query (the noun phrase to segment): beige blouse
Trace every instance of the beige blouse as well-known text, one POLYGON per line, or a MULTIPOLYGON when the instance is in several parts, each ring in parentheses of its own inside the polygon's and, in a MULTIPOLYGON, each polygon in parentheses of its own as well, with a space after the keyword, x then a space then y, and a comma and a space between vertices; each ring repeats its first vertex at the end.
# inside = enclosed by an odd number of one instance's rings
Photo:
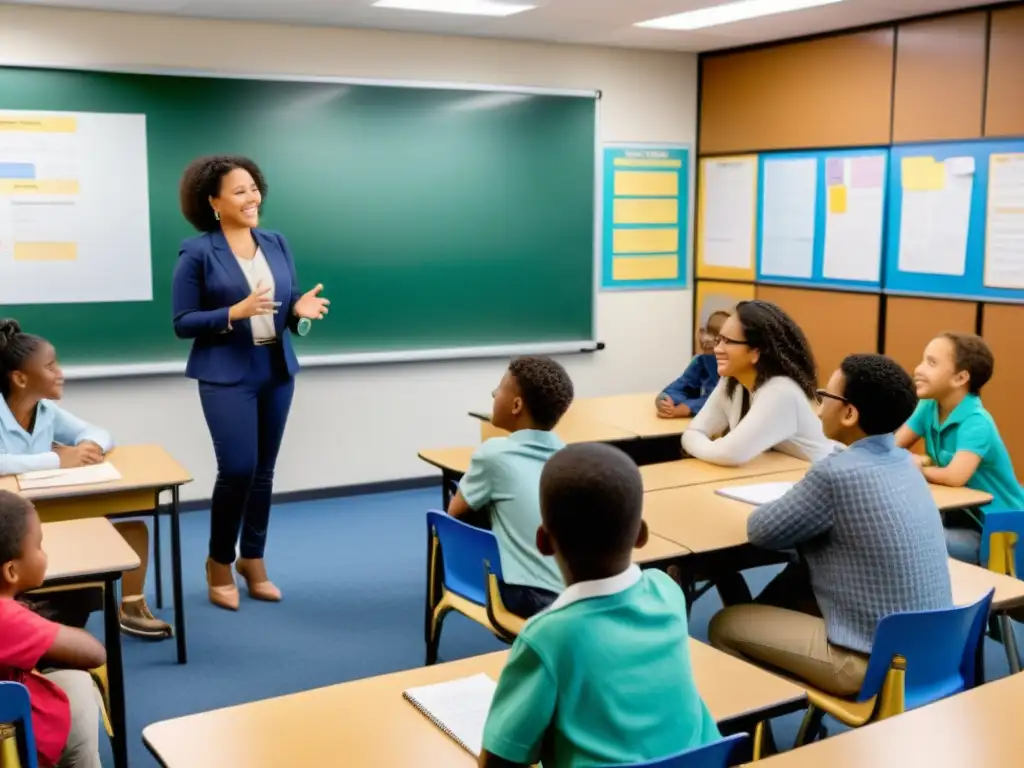
MULTIPOLYGON (((275 284, 272 272, 266 259, 261 249, 257 248, 254 258, 250 259, 235 257, 247 280, 251 291, 255 291, 258 286, 271 288, 270 296, 275 298, 275 284)), ((273 314, 255 315, 250 320, 254 343, 276 338, 275 318, 273 314)))

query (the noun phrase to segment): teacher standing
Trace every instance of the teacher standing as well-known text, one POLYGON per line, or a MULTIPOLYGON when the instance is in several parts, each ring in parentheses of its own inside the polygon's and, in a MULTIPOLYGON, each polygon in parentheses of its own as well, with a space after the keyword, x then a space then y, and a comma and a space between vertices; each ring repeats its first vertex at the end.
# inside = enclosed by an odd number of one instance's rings
POLYGON ((260 207, 268 189, 263 175, 253 160, 238 156, 215 156, 196 159, 185 169, 180 187, 181 210, 187 220, 202 234, 182 242, 173 280, 173 322, 176 336, 193 340, 185 375, 198 381, 200 400, 216 454, 218 472, 212 498, 209 552, 206 568, 210 602, 219 607, 237 611, 240 598, 231 568, 238 547, 240 556, 235 566, 253 599, 277 602, 282 592, 268 579, 264 558, 275 466, 294 391, 294 378, 299 368, 288 331, 297 332, 327 314, 329 302, 320 296, 322 285, 300 294, 293 257, 283 235, 258 228, 260 207))

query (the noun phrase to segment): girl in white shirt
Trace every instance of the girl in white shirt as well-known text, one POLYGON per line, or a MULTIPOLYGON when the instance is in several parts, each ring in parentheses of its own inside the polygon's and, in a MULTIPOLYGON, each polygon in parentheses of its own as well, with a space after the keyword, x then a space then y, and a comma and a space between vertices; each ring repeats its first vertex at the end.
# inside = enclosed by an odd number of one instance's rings
POLYGON ((681 438, 683 449, 690 456, 718 465, 733 466, 745 464, 765 451, 774 450, 814 462, 835 450, 835 444, 825 437, 815 408, 817 381, 815 362, 807 339, 797 324, 778 305, 758 300, 740 302, 721 330, 714 350, 721 380, 681 438))

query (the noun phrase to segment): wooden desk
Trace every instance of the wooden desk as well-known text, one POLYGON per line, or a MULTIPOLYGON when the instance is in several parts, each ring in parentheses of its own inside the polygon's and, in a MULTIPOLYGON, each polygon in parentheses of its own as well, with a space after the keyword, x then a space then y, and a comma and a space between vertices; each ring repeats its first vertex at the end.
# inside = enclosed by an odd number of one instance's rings
MULTIPOLYGON (((370 765, 380 768, 414 766, 444 766, 470 768, 477 761, 458 746, 402 698, 402 691, 410 687, 434 683, 483 672, 497 679, 508 655, 505 651, 464 660, 375 677, 161 722, 148 726, 143 731, 143 741, 165 768, 218 768, 229 765, 263 766, 370 765)), ((800 709, 805 705, 805 691, 794 684, 691 639, 690 644, 696 682, 713 716, 720 722, 737 724, 800 709)))
POLYGON ((966 768, 970 766, 1011 766, 1020 764, 1024 740, 1020 727, 1020 713, 1024 707, 1024 676, 1016 674, 980 686, 930 705, 751 764, 750 768, 865 768, 966 768))
POLYGON ((761 455, 744 465, 736 467, 723 467, 692 458, 644 466, 640 468, 645 492, 712 483, 719 485, 731 481, 788 471, 800 470, 805 471, 809 462, 772 451, 761 455))
MULTIPOLYGON (((589 442, 618 442, 635 440, 637 435, 630 431, 608 423, 583 416, 571 408, 553 430, 566 444, 589 442)), ((508 436, 508 432, 491 424, 489 414, 481 420, 481 441, 495 437, 508 436)), ((479 418, 481 414, 473 414, 479 418)))
POLYGON ((107 654, 107 673, 109 689, 110 716, 113 733, 112 750, 117 768, 125 768, 127 764, 127 728, 123 664, 120 635, 119 607, 116 592, 116 584, 124 572, 136 569, 141 564, 138 556, 107 519, 93 518, 43 524, 43 548, 48 557, 48 565, 43 589, 102 581, 103 585, 104 623, 104 637, 107 654))
MULTIPOLYGON (((28 491, 21 494, 32 500, 44 523, 85 518, 152 515, 154 519, 153 554, 157 608, 163 605, 159 515, 161 511, 159 495, 164 491, 171 491, 171 502, 169 512, 171 519, 172 579, 175 630, 178 663, 186 663, 187 656, 181 568, 180 533, 180 487, 193 479, 187 471, 159 445, 116 446, 107 457, 120 473, 122 478, 114 482, 28 491)), ((0 489, 21 493, 15 477, 0 477, 0 489)))
POLYGON ((686 547, 651 533, 647 543, 643 548, 633 550, 633 562, 641 566, 652 566, 668 562, 688 555, 689 551, 686 547))
POLYGON ((676 436, 680 436, 692 420, 688 418, 666 419, 658 417, 655 403, 658 392, 645 392, 603 397, 580 399, 574 403, 577 415, 612 425, 627 431, 642 439, 676 436))

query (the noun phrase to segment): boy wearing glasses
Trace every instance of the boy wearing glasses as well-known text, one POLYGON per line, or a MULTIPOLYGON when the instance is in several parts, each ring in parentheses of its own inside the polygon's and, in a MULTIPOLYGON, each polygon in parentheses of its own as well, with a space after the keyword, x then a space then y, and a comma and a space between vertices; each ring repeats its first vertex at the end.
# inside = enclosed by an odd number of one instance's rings
POLYGON ((849 698, 861 689, 877 625, 884 616, 896 612, 944 609, 952 606, 951 583, 941 520, 926 481, 909 453, 896 445, 894 433, 912 414, 918 402, 912 378, 891 359, 880 355, 853 355, 846 358, 819 395, 822 402, 821 418, 825 435, 849 447, 813 464, 803 479, 781 498, 757 508, 748 518, 748 537, 751 544, 773 550, 796 549, 800 559, 786 567, 751 604, 728 607, 713 617, 708 634, 713 646, 745 659, 782 670, 826 692, 849 698))
POLYGON ((728 312, 720 310, 711 313, 705 327, 699 329, 697 335, 697 345, 702 353, 694 357, 681 376, 674 381, 659 394, 656 400, 658 416, 662 418, 687 418, 696 415, 705 403, 719 381, 719 375, 714 351, 722 326, 729 316, 728 312))

